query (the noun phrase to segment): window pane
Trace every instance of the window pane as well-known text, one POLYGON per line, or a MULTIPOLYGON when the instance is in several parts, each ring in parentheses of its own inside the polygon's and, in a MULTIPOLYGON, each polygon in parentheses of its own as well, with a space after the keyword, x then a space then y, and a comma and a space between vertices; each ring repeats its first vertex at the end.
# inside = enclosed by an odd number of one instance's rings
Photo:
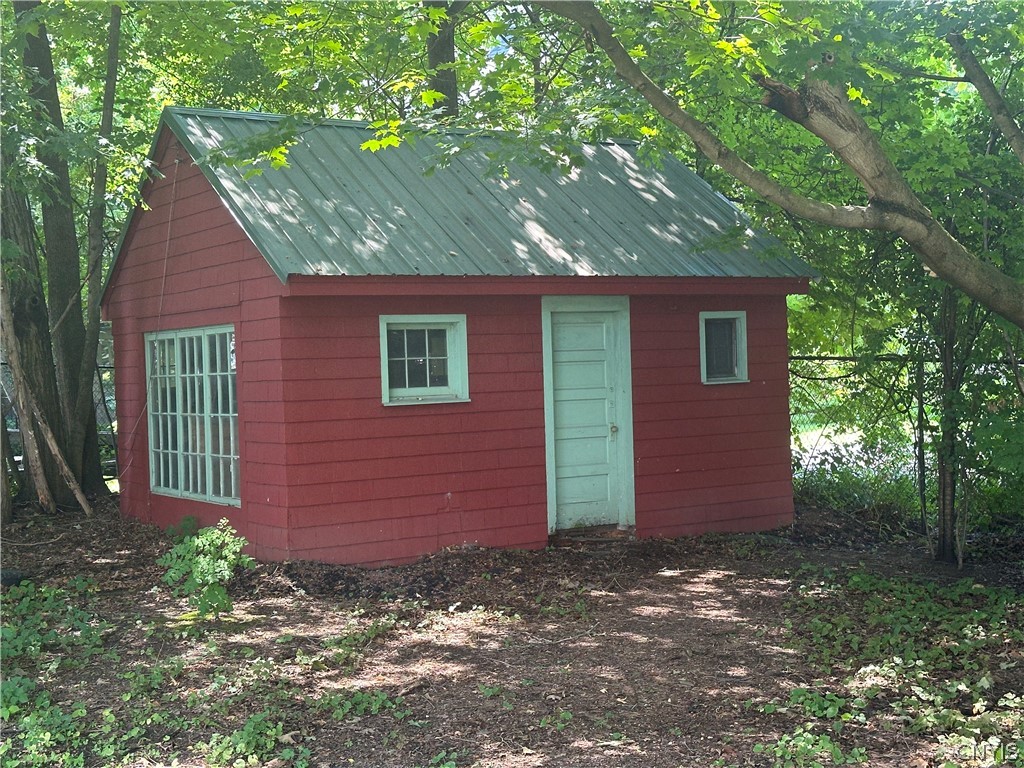
POLYGON ((737 374, 736 343, 736 320, 729 318, 705 319, 705 340, 706 374, 708 379, 725 378, 734 378, 737 374))
POLYGON ((405 331, 407 347, 407 356, 411 358, 414 357, 422 357, 426 356, 426 330, 412 329, 405 331))
POLYGON ((447 331, 442 328, 440 329, 429 329, 428 332, 429 357, 447 357, 447 331))
POLYGON ((404 388, 408 386, 406 377, 405 360, 389 360, 388 367, 389 387, 394 388, 404 388))
POLYGON ((388 330, 387 335, 388 359, 397 359, 405 357, 405 332, 400 330, 388 330))
POLYGON ((412 359, 408 360, 408 378, 407 387, 425 387, 428 385, 427 378, 426 359, 422 358, 412 359))
POLYGON ((446 358, 434 358, 429 360, 429 386, 436 387, 444 387, 448 386, 448 362, 446 358))

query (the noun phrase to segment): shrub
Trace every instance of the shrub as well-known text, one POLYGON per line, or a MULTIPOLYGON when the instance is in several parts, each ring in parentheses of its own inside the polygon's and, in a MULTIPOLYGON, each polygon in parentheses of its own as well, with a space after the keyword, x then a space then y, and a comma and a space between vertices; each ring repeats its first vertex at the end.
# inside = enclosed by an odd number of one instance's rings
POLYGON ((836 445, 815 453, 797 453, 794 457, 794 494, 799 503, 851 513, 870 510, 886 515, 911 519, 916 513, 917 497, 914 469, 911 458, 900 451, 877 446, 866 447, 855 445, 836 445))
POLYGON ((216 617, 233 609, 233 604, 227 591, 227 585, 237 568, 253 568, 256 560, 240 552, 247 544, 246 540, 238 535, 226 519, 222 519, 217 526, 200 529, 195 535, 186 536, 157 562, 168 569, 162 580, 173 588, 175 596, 187 595, 190 604, 203 619, 212 614, 216 617))

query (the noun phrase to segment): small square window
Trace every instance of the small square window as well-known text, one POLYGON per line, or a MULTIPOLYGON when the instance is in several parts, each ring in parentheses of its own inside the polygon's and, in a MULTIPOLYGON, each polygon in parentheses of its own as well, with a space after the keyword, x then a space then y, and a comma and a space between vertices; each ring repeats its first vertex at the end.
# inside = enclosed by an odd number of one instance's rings
POLYGON ((706 384, 748 382, 747 361, 746 312, 700 312, 700 345, 701 381, 706 384))
POLYGON ((380 316, 382 376, 382 400, 385 405, 465 401, 469 398, 465 315, 380 316))

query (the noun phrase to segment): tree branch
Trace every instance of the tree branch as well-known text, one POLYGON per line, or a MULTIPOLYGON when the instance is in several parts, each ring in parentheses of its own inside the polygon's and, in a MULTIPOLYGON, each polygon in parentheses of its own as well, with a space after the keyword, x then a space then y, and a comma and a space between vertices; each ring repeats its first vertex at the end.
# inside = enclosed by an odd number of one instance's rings
POLYGON ((944 82, 964 83, 969 82, 968 78, 963 76, 945 76, 905 67, 895 62, 883 60, 875 60, 881 65, 904 77, 944 82))
POLYGON ((853 229, 888 229, 887 213, 870 206, 838 206, 804 197, 777 182, 751 166, 722 142, 706 125, 681 108, 677 102, 654 83, 640 68, 615 36, 611 26, 591 2, 561 2, 557 0, 539 0, 533 4, 580 25, 606 53, 620 77, 635 89, 666 119, 685 133, 708 159, 771 202, 803 218, 827 225, 853 229))
POLYGON ((991 113, 994 121, 1020 162, 1024 165, 1024 132, 1011 113, 1004 99, 972 52, 963 36, 957 33, 949 33, 946 38, 963 66, 967 77, 977 90, 991 113))
POLYGON ((615 36, 611 26, 592 2, 563 2, 539 0, 534 4, 580 25, 606 53, 619 75, 665 118, 685 133, 709 160, 768 200, 794 215, 832 227, 851 229, 885 229, 905 239, 926 269, 1024 329, 1024 286, 969 252, 928 211, 892 163, 863 119, 854 111, 844 93, 824 81, 807 79, 797 91, 779 82, 765 78, 760 82, 767 92, 764 103, 818 136, 857 175, 870 198, 868 206, 837 206, 804 197, 758 171, 729 149, 708 127, 681 108, 676 100, 650 80, 615 36))

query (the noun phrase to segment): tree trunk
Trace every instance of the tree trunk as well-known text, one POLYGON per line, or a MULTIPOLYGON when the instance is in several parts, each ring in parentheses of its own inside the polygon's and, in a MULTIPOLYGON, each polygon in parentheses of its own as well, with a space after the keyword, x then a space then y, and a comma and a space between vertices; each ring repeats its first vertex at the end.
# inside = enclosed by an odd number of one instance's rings
MULTIPOLYGON (((98 441, 94 409, 78 409, 79 396, 92 399, 92 377, 83 391, 80 374, 85 364, 91 372, 96 352, 95 340, 90 346, 83 317, 80 253, 75 223, 75 208, 67 159, 58 148, 64 126, 50 44, 45 25, 39 22, 35 30, 26 34, 22 60, 30 94, 37 102, 40 122, 52 126, 53 134, 37 145, 37 157, 49 173, 50 181, 41 202, 44 259, 46 263, 47 300, 52 348, 52 359, 62 419, 52 419, 44 400, 41 407, 77 480, 95 493, 103 489, 98 446, 85 447, 98 441)), ((40 7, 38 0, 14 0, 13 4, 19 23, 31 16, 38 18, 40 7)))
POLYGON ((3 454, 0 458, 3 487, 0 490, 0 526, 5 526, 13 521, 13 497, 15 481, 13 476, 14 469, 8 459, 12 454, 8 432, 4 423, 0 435, 0 450, 3 454))
POLYGON ((956 496, 956 472, 953 458, 948 456, 952 452, 955 439, 944 427, 941 437, 938 462, 938 504, 937 539, 935 549, 935 560, 951 563, 956 563, 956 527, 957 519, 956 496))
POLYGON ((957 452, 959 426, 956 401, 960 386, 955 357, 958 319, 957 297, 953 289, 947 287, 943 294, 941 310, 941 399, 940 436, 937 459, 938 472, 937 535, 935 558, 944 562, 956 562, 957 519, 958 515, 957 498, 958 459, 957 452))
POLYGON ((31 218, 26 200, 7 183, 0 189, 0 217, 3 227, 3 244, 2 297, 5 320, 4 344, 15 380, 15 403, 23 439, 25 464, 30 469, 35 493, 44 507, 52 507, 53 503, 73 508, 75 499, 61 479, 57 464, 50 452, 34 440, 36 425, 26 396, 28 392, 59 437, 63 422, 52 362, 52 354, 47 314, 39 266, 35 253, 31 218))
POLYGON ((447 117, 456 117, 459 113, 459 97, 457 77, 454 67, 456 62, 455 29, 457 15, 469 4, 465 2, 454 2, 450 3, 445 0, 425 0, 424 5, 428 8, 440 8, 445 10, 447 17, 439 22, 437 33, 430 35, 427 42, 428 68, 430 73, 429 88, 445 95, 441 104, 441 113, 447 117))

